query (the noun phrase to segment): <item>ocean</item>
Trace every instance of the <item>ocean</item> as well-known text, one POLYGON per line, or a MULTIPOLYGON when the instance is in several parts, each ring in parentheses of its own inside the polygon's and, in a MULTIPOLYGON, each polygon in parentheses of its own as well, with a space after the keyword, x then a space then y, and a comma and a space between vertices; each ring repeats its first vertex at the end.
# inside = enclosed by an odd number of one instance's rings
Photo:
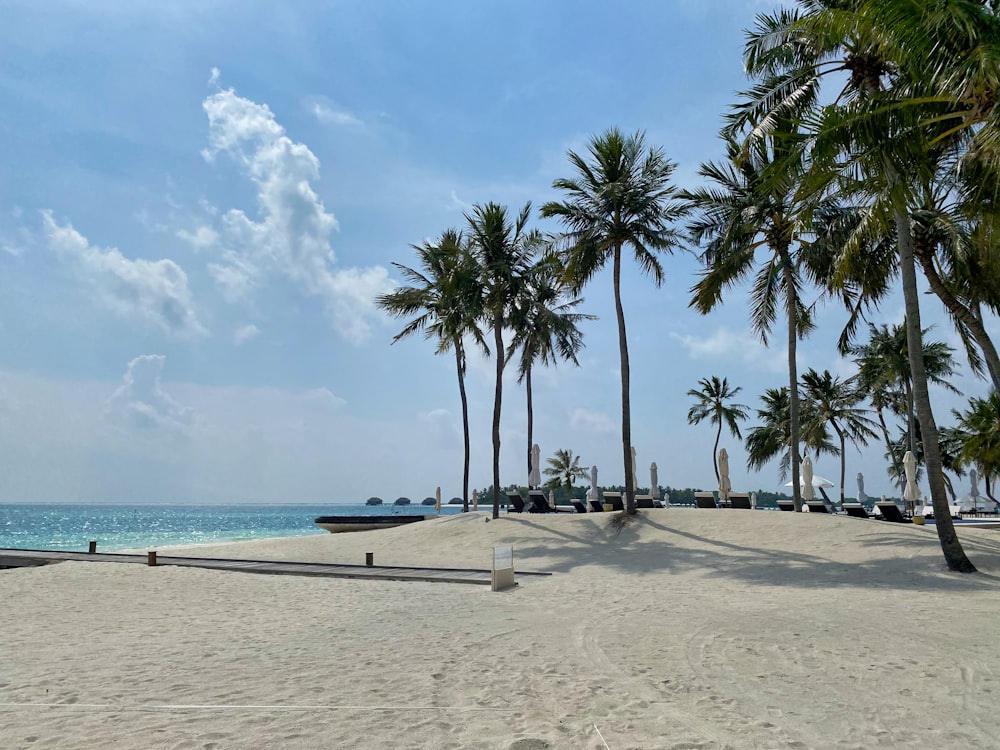
MULTIPOLYGON (((434 513, 434 507, 412 504, 407 506, 321 503, 313 504, 258 504, 208 505, 0 503, 0 548, 87 551, 89 541, 96 541, 99 552, 129 549, 153 549, 165 546, 236 541, 328 533, 314 526, 314 519, 320 515, 409 514, 434 513)), ((442 513, 457 513, 462 506, 442 506, 442 513)))

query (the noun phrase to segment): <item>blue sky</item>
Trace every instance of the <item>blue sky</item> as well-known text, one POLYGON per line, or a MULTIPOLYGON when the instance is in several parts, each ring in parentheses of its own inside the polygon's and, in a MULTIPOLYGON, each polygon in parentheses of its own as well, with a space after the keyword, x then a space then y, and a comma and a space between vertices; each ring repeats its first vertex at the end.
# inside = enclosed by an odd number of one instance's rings
MULTIPOLYGON (((600 3, 458 2, 213 2, 133 3, 116 0, 8 0, 0 33, 0 144, 0 456, 0 500, 213 501, 350 500, 461 493, 461 422, 454 363, 420 339, 389 345, 401 323, 382 318, 371 298, 396 283, 392 262, 413 263, 410 246, 459 225, 473 203, 539 204, 556 197, 550 183, 569 174, 566 152, 610 126, 643 131, 678 164, 674 179, 682 188, 696 184, 699 163, 722 155, 716 133, 742 79, 742 32, 767 5, 738 0, 600 3)), ((711 427, 686 425, 687 390, 709 375, 727 376, 751 407, 764 389, 784 383, 781 327, 768 350, 748 332, 745 293, 738 291, 719 312, 703 318, 686 307, 697 260, 683 251, 665 260, 668 279, 662 289, 629 268, 623 292, 631 355, 633 432, 642 482, 656 460, 661 484, 712 488, 711 427)), ((565 447, 598 466, 600 483, 622 483, 618 357, 610 274, 601 274, 585 291, 585 310, 601 318, 587 326, 581 365, 536 373, 535 438, 546 457, 565 447)), ((491 482, 492 362, 475 356, 470 363, 473 487, 491 482)), ((525 397, 508 372, 503 419, 502 480, 525 483, 525 397)), ((799 366, 852 373, 833 348, 844 315, 826 307, 817 332, 800 346, 799 366)), ((879 447, 849 452, 848 477, 864 470, 870 495, 889 491, 879 447)), ((735 489, 777 488, 777 467, 748 475, 742 445, 727 437, 735 489)), ((889 299, 877 320, 901 321, 901 303, 889 299)), ((936 392, 941 423, 960 401, 936 392)), ((924 296, 925 322, 941 321, 939 304, 924 296)), ((837 461, 821 457, 815 471, 836 480, 837 461)), ((963 377, 958 384, 971 394, 985 392, 982 382, 963 377)), ((934 335, 955 339, 943 322, 934 335)))

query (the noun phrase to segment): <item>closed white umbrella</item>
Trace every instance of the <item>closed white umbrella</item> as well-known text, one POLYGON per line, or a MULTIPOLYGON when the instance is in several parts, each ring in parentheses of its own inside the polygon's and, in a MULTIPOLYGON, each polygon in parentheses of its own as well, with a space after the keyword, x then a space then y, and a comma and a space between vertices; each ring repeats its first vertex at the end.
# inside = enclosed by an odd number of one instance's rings
POLYGON ((916 481, 916 459, 912 451, 907 450, 904 455, 903 462, 906 482, 903 494, 903 499, 910 503, 916 503, 920 496, 916 481))
POLYGON ((473 502, 473 510, 477 512, 478 510, 478 491, 474 489, 472 498, 473 502))
POLYGON ((864 479, 863 475, 860 471, 857 475, 858 493, 857 499, 859 503, 865 503, 868 498, 865 492, 864 485, 864 479))
POLYGON ((435 504, 436 512, 440 513, 441 507, 441 489, 439 485, 436 489, 435 504))
POLYGON ((807 501, 815 499, 815 488, 813 483, 814 479, 812 462, 808 455, 803 458, 801 465, 802 499, 807 501))
POLYGON ((658 475, 657 465, 654 461, 650 466, 651 486, 651 490, 650 492, 654 500, 659 498, 658 475))
POLYGON ((729 475, 729 462, 728 453, 724 447, 719 449, 717 458, 719 471, 719 494, 721 502, 728 502, 731 486, 729 475))
POLYGON ((532 446, 531 462, 528 481, 529 488, 540 486, 541 482, 540 467, 540 449, 537 443, 532 446))

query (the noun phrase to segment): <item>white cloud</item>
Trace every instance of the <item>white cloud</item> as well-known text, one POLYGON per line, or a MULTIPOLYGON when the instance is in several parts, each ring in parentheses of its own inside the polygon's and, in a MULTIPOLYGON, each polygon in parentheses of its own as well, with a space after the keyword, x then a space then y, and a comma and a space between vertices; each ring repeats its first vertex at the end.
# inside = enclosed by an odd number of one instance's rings
POLYGON ((87 239, 69 224, 61 225, 54 220, 51 210, 42 211, 44 233, 50 247, 64 257, 74 260, 78 265, 83 276, 94 287, 96 299, 100 304, 122 317, 137 318, 170 334, 180 337, 202 336, 208 334, 196 316, 186 274, 180 266, 168 258, 152 261, 142 259, 132 260, 125 258, 117 248, 102 249, 91 245, 87 239))
POLYGON ((570 425, 573 430, 577 430, 594 433, 615 433, 619 430, 620 426, 617 422, 606 414, 592 411, 582 408, 575 408, 571 414, 570 421, 570 425))
POLYGON ((376 295, 393 288, 385 267, 335 269, 336 259, 328 238, 338 226, 335 216, 327 210, 311 184, 319 179, 319 161, 309 148, 288 138, 268 107, 237 96, 231 88, 209 96, 202 104, 208 117, 210 147, 202 153, 211 162, 222 151, 240 162, 257 188, 261 221, 255 221, 240 209, 230 209, 223 217, 222 241, 227 247, 222 264, 212 264, 208 269, 231 301, 249 293, 269 271, 279 272, 302 287, 308 294, 323 297, 336 329, 351 342, 360 343, 370 335, 368 319, 382 317, 373 302, 376 295))
POLYGON ((688 334, 670 333, 670 336, 683 345, 693 359, 721 359, 752 365, 756 368, 771 372, 784 372, 787 367, 787 361, 782 352, 773 351, 764 346, 754 334, 748 331, 736 332, 723 326, 707 337, 700 337, 688 334))
POLYGON ((256 337, 259 333, 259 329, 254 324, 247 324, 237 329, 234 334, 234 343, 238 346, 256 337))
POLYGON ((201 250, 210 247, 216 243, 218 239, 218 233, 210 227, 206 226, 200 226, 193 233, 186 230, 181 230, 177 232, 177 236, 190 244, 197 250, 201 250))
POLYGON ((306 403, 312 406, 335 410, 339 409, 348 403, 344 399, 339 397, 334 394, 327 388, 315 388, 304 392, 303 397, 306 403))
POLYGON ((433 439, 436 445, 447 447, 457 447, 462 445, 462 429, 455 416, 448 409, 436 409, 419 415, 420 422, 424 425, 427 430, 429 438, 433 439))
POLYGON ((319 121, 325 124, 331 124, 341 126, 348 126, 363 127, 364 123, 358 118, 348 112, 335 109, 328 105, 320 102, 312 104, 312 112, 319 121))
POLYGON ((162 389, 161 377, 166 358, 161 355, 140 355, 131 361, 123 378, 123 383, 106 402, 104 415, 106 422, 127 433, 152 436, 184 433, 191 427, 194 414, 192 409, 180 405, 162 389))
POLYGON ((210 72, 210 76, 206 84, 210 87, 216 87, 220 78, 220 71, 218 67, 212 67, 210 72))

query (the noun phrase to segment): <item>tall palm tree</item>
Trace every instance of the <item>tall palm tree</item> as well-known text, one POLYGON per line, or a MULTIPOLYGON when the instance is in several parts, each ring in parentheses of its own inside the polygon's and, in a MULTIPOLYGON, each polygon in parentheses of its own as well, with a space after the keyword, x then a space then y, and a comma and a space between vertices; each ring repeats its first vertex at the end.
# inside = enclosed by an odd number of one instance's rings
POLYGON ((736 117, 764 124, 764 130, 794 108, 815 104, 824 74, 837 69, 848 72, 847 83, 834 104, 820 109, 810 126, 815 131, 814 152, 819 154, 821 179, 846 178, 870 202, 870 213, 882 227, 891 227, 896 239, 898 263, 907 321, 907 338, 915 408, 924 439, 924 453, 939 540, 949 569, 964 572, 975 572, 958 539, 949 513, 936 425, 930 401, 922 357, 920 312, 910 209, 913 203, 912 176, 908 170, 921 160, 913 155, 965 128, 945 128, 944 121, 956 115, 955 104, 969 98, 966 91, 952 91, 935 101, 923 80, 943 91, 957 83, 986 87, 986 97, 975 94, 970 99, 993 110, 999 77, 992 56, 987 65, 965 63, 963 54, 951 60, 957 38, 960 52, 977 51, 963 42, 980 31, 995 32, 996 24, 983 19, 996 13, 979 2, 956 0, 940 3, 916 3, 905 0, 801 0, 802 9, 758 17, 756 28, 749 34, 745 53, 746 69, 761 82, 751 91, 752 104, 736 117), (986 74, 966 75, 970 67, 986 74), (903 99, 915 106, 901 107, 903 99))
POLYGON ((873 428, 875 423, 865 415, 867 411, 857 406, 864 398, 852 381, 843 381, 826 370, 821 374, 812 368, 802 375, 802 384, 807 396, 815 406, 815 418, 829 424, 837 435, 840 446, 839 454, 841 459, 840 478, 840 503, 844 503, 846 474, 846 443, 849 439, 855 445, 867 445, 869 439, 878 436, 873 428))
POLYGON ((462 409, 464 445, 463 482, 463 512, 468 512, 469 494, 470 439, 467 397, 465 387, 466 362, 465 339, 470 339, 487 351, 487 346, 478 325, 482 301, 478 285, 477 269, 460 232, 451 228, 444 232, 436 243, 425 242, 414 246, 422 271, 397 263, 392 263, 411 284, 379 296, 375 302, 391 315, 398 318, 416 316, 393 339, 393 343, 418 332, 437 342, 436 354, 454 350, 462 409))
POLYGON ((987 398, 970 398, 968 409, 963 412, 953 411, 958 421, 958 428, 962 434, 961 457, 965 462, 978 468, 984 480, 987 495, 1000 507, 993 492, 994 483, 1000 475, 1000 395, 994 389, 987 398))
MULTIPOLYGON (((779 476, 782 481, 787 477, 791 461, 791 425, 789 388, 783 387, 767 389, 761 397, 762 408, 757 409, 757 415, 761 423, 748 431, 745 443, 748 455, 747 465, 750 470, 759 470, 775 458, 779 458, 779 476)), ((830 439, 826 423, 816 418, 814 405, 807 397, 801 404, 802 429, 801 434, 802 443, 817 456, 823 453, 835 454, 837 449, 830 439)))
POLYGON ((538 361, 543 365, 555 364, 559 358, 579 366, 577 355, 584 346, 582 334, 576 324, 584 320, 592 320, 595 316, 573 312, 583 298, 572 298, 560 260, 556 255, 546 253, 529 269, 520 298, 515 303, 511 325, 513 337, 507 352, 508 360, 519 351, 518 382, 525 382, 527 405, 527 466, 530 473, 533 435, 532 369, 538 361))
POLYGON ((716 376, 699 380, 700 390, 691 389, 686 394, 696 399, 695 405, 690 408, 687 417, 689 424, 695 425, 707 418, 717 428, 713 451, 713 464, 717 483, 720 479, 717 456, 722 427, 725 423, 731 434, 738 439, 742 440, 738 422, 746 420, 749 407, 743 404, 731 402, 743 388, 739 387, 731 388, 726 377, 721 380, 716 376))
POLYGON ((553 478, 545 485, 553 488, 561 486, 565 488, 568 498, 572 498, 573 480, 586 478, 588 474, 587 470, 579 466, 580 456, 574 456, 572 450, 558 449, 553 457, 547 459, 548 466, 542 471, 545 475, 553 478))
POLYGON ((567 230, 564 236, 567 278, 576 290, 580 289, 611 260, 618 331, 621 376, 623 465, 625 478, 626 511, 630 516, 636 513, 631 454, 630 370, 625 321, 621 297, 622 252, 629 247, 641 270, 652 277, 658 287, 665 275, 657 254, 670 251, 680 243, 671 223, 682 215, 683 209, 675 200, 675 189, 670 180, 676 165, 667 159, 661 148, 646 148, 642 132, 627 136, 615 127, 589 141, 587 158, 569 150, 568 157, 577 174, 572 178, 554 180, 553 187, 567 194, 565 201, 545 203, 541 216, 559 218, 567 230))
POLYGON ((727 290, 754 273, 751 320, 753 328, 765 343, 776 319, 778 305, 783 305, 787 322, 787 350, 791 443, 790 456, 795 510, 802 510, 799 477, 800 412, 796 355, 797 340, 813 328, 811 317, 800 296, 804 281, 817 276, 799 255, 809 236, 815 234, 815 217, 836 209, 836 204, 801 188, 808 162, 793 124, 786 120, 786 129, 741 145, 733 134, 724 134, 727 158, 723 164, 705 163, 698 173, 709 181, 706 186, 683 194, 695 214, 687 225, 692 241, 704 248, 701 256, 705 268, 692 290, 691 306, 706 315, 723 302, 727 290), (755 268, 757 250, 766 250, 762 263, 755 268))
POLYGON ((500 492, 500 427, 502 396, 502 378, 506 360, 502 332, 511 319, 516 301, 522 293, 531 258, 540 240, 539 233, 526 229, 531 209, 530 202, 525 205, 515 219, 511 220, 505 206, 490 202, 484 205, 475 205, 471 213, 465 215, 469 228, 470 251, 477 266, 477 276, 482 288, 481 307, 483 321, 488 324, 493 333, 496 364, 494 408, 492 429, 493 451, 493 519, 499 518, 500 492))

